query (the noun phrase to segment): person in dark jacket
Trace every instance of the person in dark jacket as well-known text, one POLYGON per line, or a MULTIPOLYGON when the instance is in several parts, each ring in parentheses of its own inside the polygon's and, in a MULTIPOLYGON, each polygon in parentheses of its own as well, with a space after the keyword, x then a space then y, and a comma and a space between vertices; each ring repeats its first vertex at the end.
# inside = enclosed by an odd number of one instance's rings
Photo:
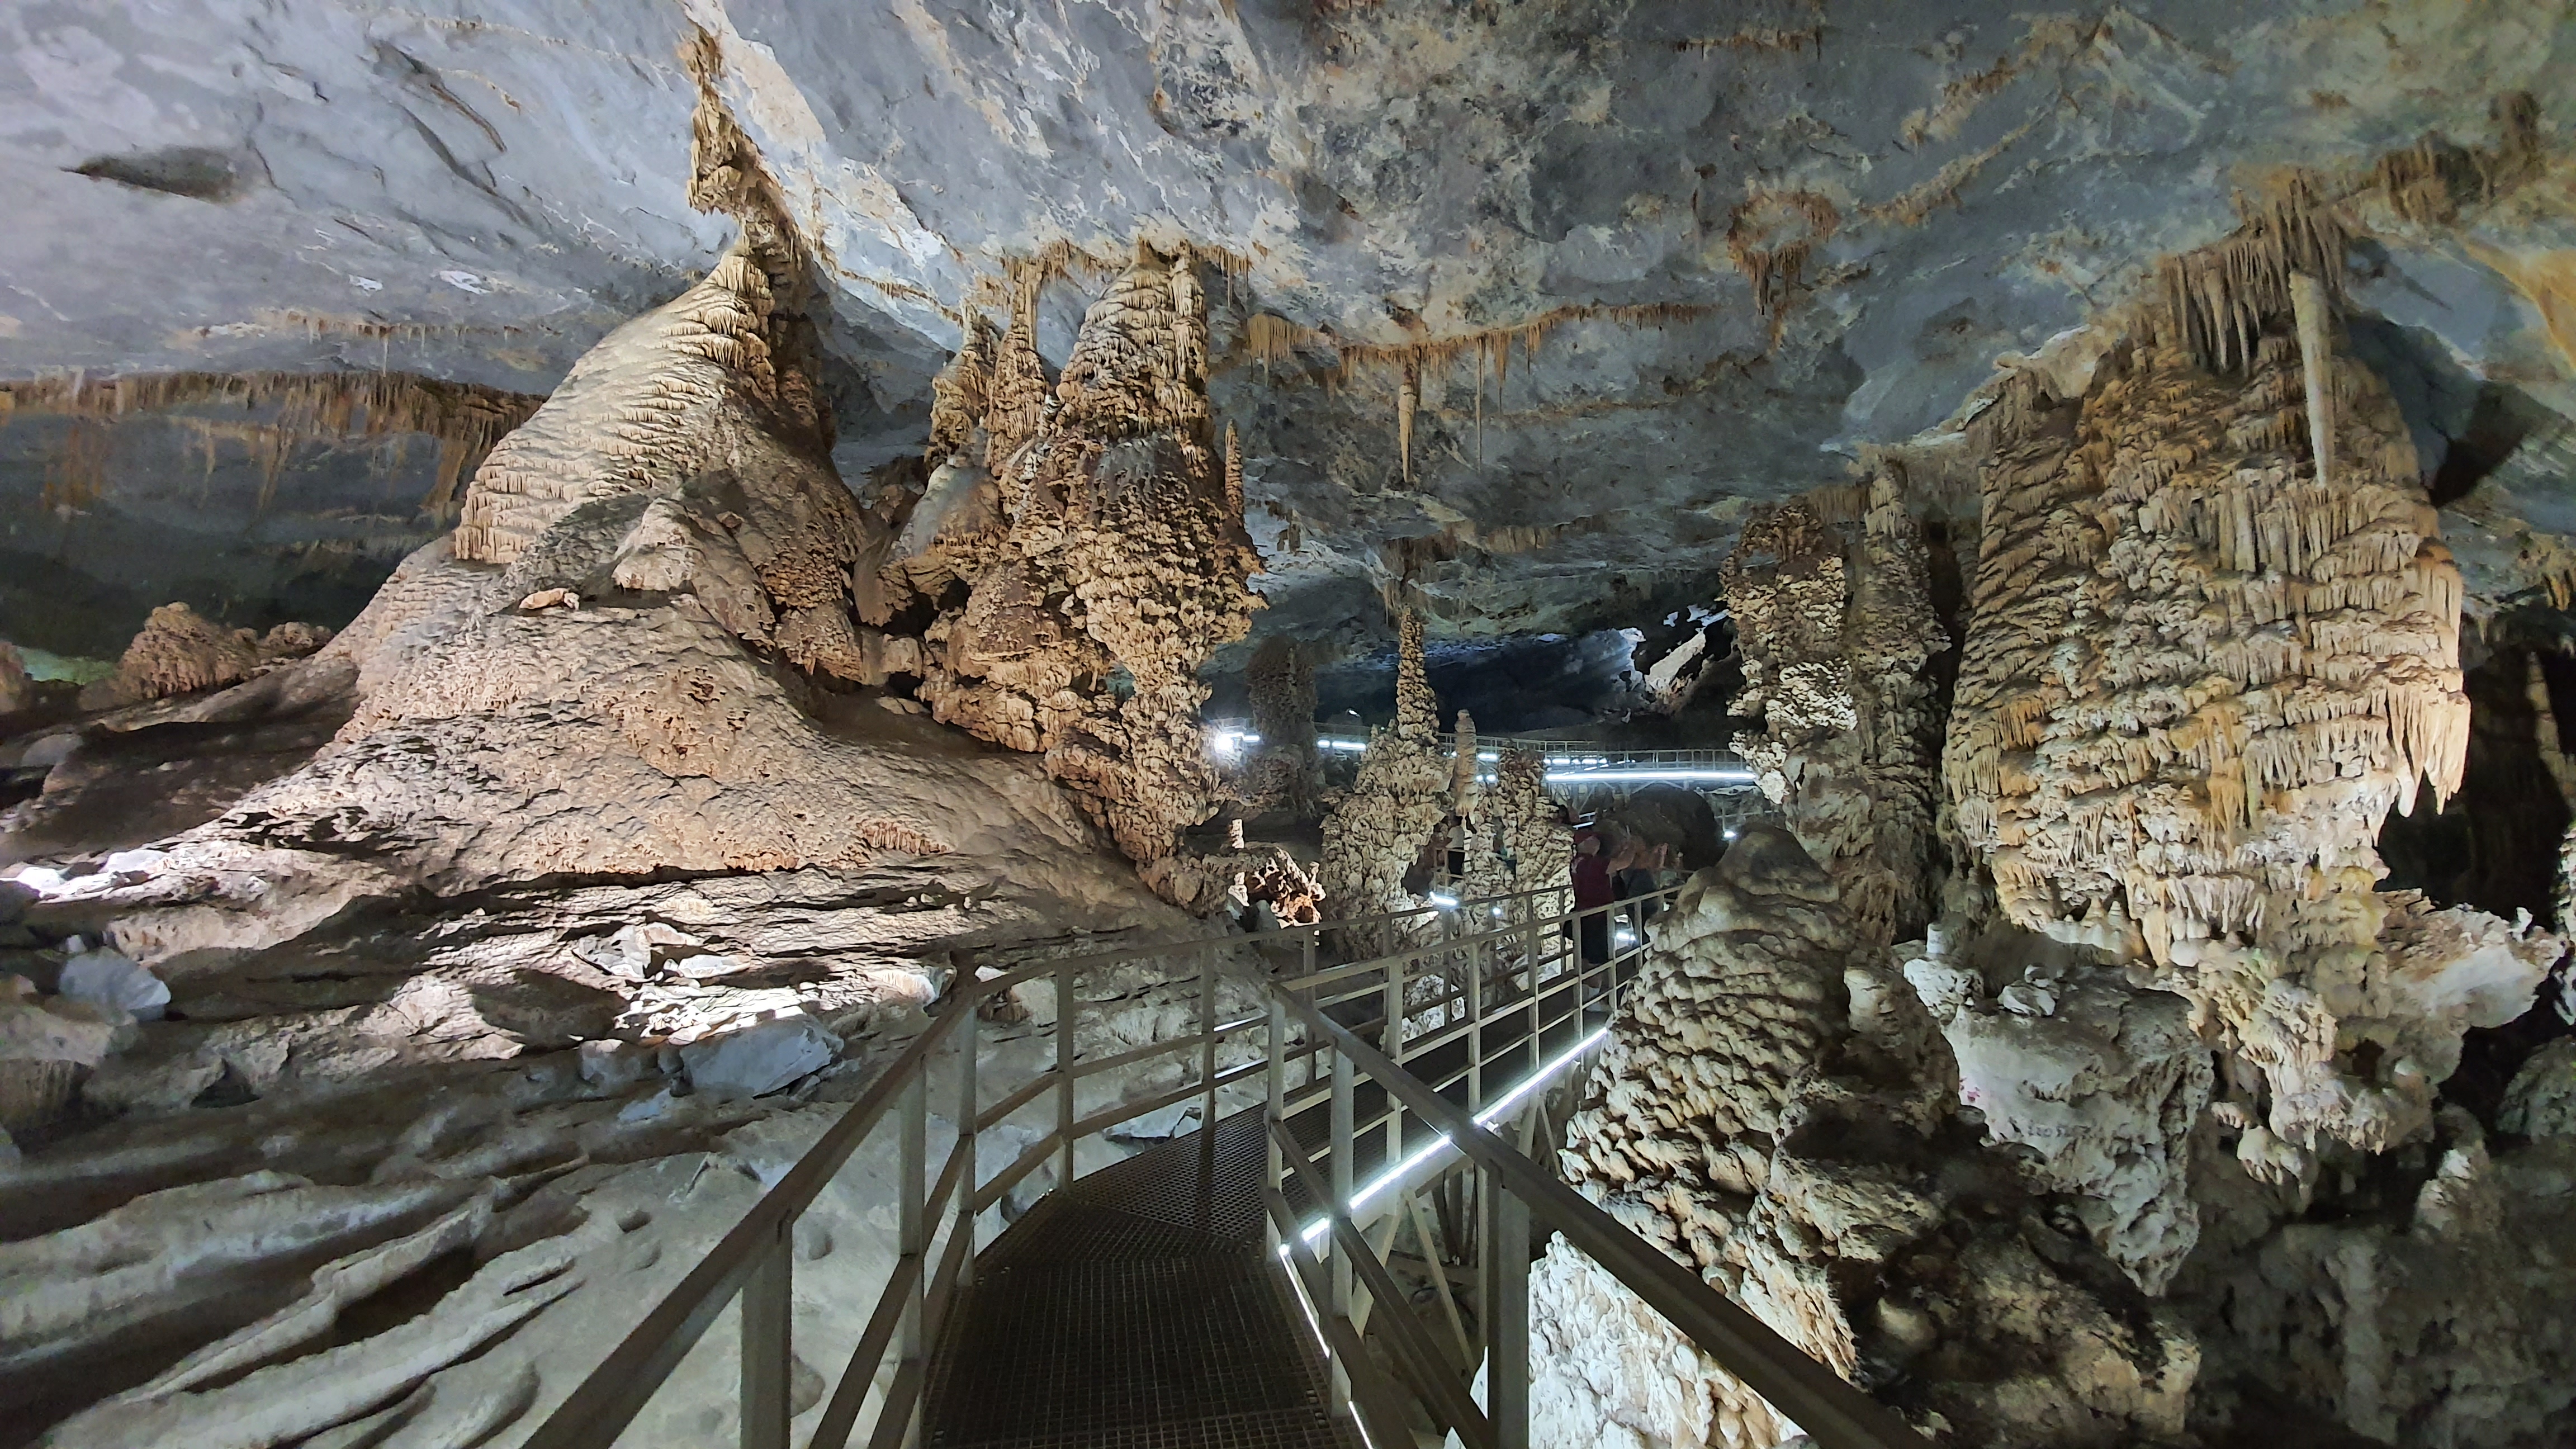
MULTIPOLYGON (((1577 837, 1571 872, 1575 907, 1582 912, 1612 905, 1616 897, 1611 875, 1601 854, 1601 843, 1598 835, 1586 831, 1577 837)), ((1597 965, 1609 960, 1610 912, 1601 910, 1580 917, 1580 938, 1582 958, 1587 965, 1597 965)))

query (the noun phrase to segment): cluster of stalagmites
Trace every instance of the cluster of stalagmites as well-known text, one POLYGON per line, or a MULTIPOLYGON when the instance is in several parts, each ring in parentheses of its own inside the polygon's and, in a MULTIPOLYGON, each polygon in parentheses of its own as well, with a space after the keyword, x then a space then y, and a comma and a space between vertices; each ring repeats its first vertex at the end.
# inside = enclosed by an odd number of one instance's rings
MULTIPOLYGON (((1869 944, 1833 880, 1784 829, 1749 826, 1719 865, 1696 876, 1652 930, 1654 955, 1632 988, 1559 1157, 1568 1179, 1628 1226, 1752 1311, 1784 1338, 1956 1444, 2120 1447, 2177 1438, 2200 1357, 2191 1336, 2123 1279, 2062 1210, 1961 1119, 1947 1049, 1885 953, 1869 944)), ((1783 1418, 1559 1239, 1533 1271, 1533 1442, 1569 1445, 1771 1446, 1787 1436, 1783 1418)))
POLYGON ((1731 710, 1762 725, 1734 742, 1801 841, 1843 882, 1850 910, 1870 938, 1881 943, 1920 929, 1929 917, 1934 811, 1930 775, 1935 705, 1923 665, 1948 641, 1930 605, 1927 560, 1920 529, 1907 512, 1897 477, 1883 469, 1867 484, 1860 518, 1838 526, 1809 501, 1792 502, 1748 524, 1721 577, 1743 655, 1745 682, 1731 710))
MULTIPOLYGON (((746 142, 710 89, 700 103, 693 198, 736 215, 743 233, 703 280, 610 333, 474 474, 457 531, 408 557, 350 628, 292 669, 191 707, 210 719, 279 712, 354 697, 354 714, 311 763, 256 790, 187 840, 182 878, 213 887, 209 898, 174 912, 164 933, 206 944, 257 944, 290 937, 354 899, 423 883, 443 892, 559 874, 865 869, 885 855, 992 854, 1020 859, 1031 887, 1096 892, 1081 870, 1056 873, 1092 839, 1072 800, 1098 806, 1136 856, 1169 851, 1169 821, 1199 811, 1194 655, 1156 657, 1150 640, 1213 641, 1229 632, 1213 588, 1185 600, 1135 583, 1153 556, 1087 525, 1063 529, 1058 552, 1089 602, 1080 622, 1115 641, 1137 684, 1126 707, 1111 698, 1112 652, 1085 654, 1088 710, 1057 754, 1093 763, 1055 771, 1089 795, 1033 790, 1016 767, 952 785, 954 745, 846 690, 902 672, 939 672, 918 638, 879 631, 893 613, 883 578, 899 524, 860 507, 833 469, 807 258, 746 142)), ((221 686, 254 667, 259 654, 315 642, 281 629, 256 646, 176 608, 157 611, 116 682, 144 695, 221 686)), ((1175 476, 1124 474, 1116 524, 1217 530, 1188 555, 1241 595, 1240 557, 1223 549, 1222 498, 1195 509, 1171 496, 1175 476)), ((1108 356, 1085 372, 1088 416, 1100 415, 1115 370, 1108 356)), ((1188 449, 1217 477, 1196 437, 1157 434, 1113 446, 1188 449)), ((1065 434, 1053 457, 1098 457, 1108 443, 1065 434)))
POLYGON ((1572 834, 1560 805, 1546 791, 1544 757, 1522 748, 1500 750, 1490 779, 1479 784, 1463 816, 1465 871, 1460 887, 1461 898, 1502 896, 1537 890, 1570 889, 1570 869, 1573 856, 1572 834))
MULTIPOLYGON (((1564 1167, 1596 1200, 1812 1354, 1951 1443, 2162 1443, 2227 1422, 2248 1383, 2404 1445, 2554 1443, 2576 1391, 2563 1341, 2572 1260, 2553 1246, 2576 1201, 2567 1050, 2543 1051, 2508 1092, 2499 1146, 2436 1091, 2461 1066, 2464 1033, 2521 1017, 2562 946, 2529 924, 2383 889, 2376 839, 2389 814, 2458 789, 2470 733, 2459 659, 2460 590, 2389 389, 2340 347, 2328 266, 2340 234, 2291 207, 2167 273, 2167 305, 2129 316, 2086 363, 2018 371, 1969 425, 1983 512, 1956 694, 1944 732, 1924 665, 1943 642, 1896 463, 1880 463, 1859 506, 1836 489, 1756 518, 1724 575, 1747 681, 1735 710, 1762 726, 1737 739, 1787 828, 1757 828, 1667 916, 1566 1144, 1564 1167), (1935 795, 1953 877, 1933 921, 1935 795), (2204 1345, 2223 1373, 2194 1389, 2204 1345)), ((1789 1431, 1779 1416, 1560 1241, 1533 1277, 1538 1402, 1554 1443, 1774 1445, 1789 1431)))
POLYGON ((1048 768, 1174 899, 1197 901, 1215 873, 1174 857, 1181 831, 1214 812, 1221 787, 1204 754, 1198 711, 1207 694, 1195 671, 1215 648, 1246 633, 1255 599, 1244 585, 1258 558, 1243 530, 1240 472, 1230 435, 1221 454, 1211 434, 1206 395, 1206 302, 1191 251, 1164 257, 1140 245, 1135 262, 1088 312, 1062 376, 1050 387, 1034 346, 1035 277, 1021 280, 1009 329, 997 338, 980 318, 936 387, 932 474, 877 568, 890 610, 917 596, 939 607, 924 636, 921 695, 938 719, 1016 749, 1044 754, 1048 768))

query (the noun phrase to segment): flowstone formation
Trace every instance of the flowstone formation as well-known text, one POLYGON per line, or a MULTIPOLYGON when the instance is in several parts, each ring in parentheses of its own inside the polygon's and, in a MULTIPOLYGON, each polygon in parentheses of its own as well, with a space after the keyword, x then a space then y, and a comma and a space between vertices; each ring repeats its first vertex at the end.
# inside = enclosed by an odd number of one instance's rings
MULTIPOLYGON (((2461 1032, 2519 1016, 2559 947, 2552 938, 2465 908, 2437 912, 2413 892, 2380 893, 2375 837, 2390 811, 2457 788, 2469 729, 2458 658, 2461 587, 2418 482, 2413 447, 2385 384, 2332 340, 2313 285, 2292 289, 2283 273, 2315 236, 2279 218, 2267 225, 2307 240, 2225 264, 2273 286, 2177 286, 2182 316, 2149 310, 2102 358, 2079 396, 2060 396, 2037 371, 2021 374, 1994 405, 1997 444, 1983 472, 1984 528, 1944 770, 1958 832, 1989 875, 2002 916, 2019 928, 2094 948, 2192 1002, 2195 1028, 2258 1074, 2268 1102, 2238 1151, 2256 1172, 2298 1178, 2323 1140, 2379 1152, 2430 1128, 2434 1088, 2458 1066, 2461 1032)), ((2216 262, 2189 262, 2176 276, 2234 275, 2216 262)))
POLYGON ((1959 1102, 1980 1114, 1989 1141, 2016 1144, 2026 1180, 2037 1190, 2065 1195, 2077 1220, 2146 1293, 2161 1295, 2200 1239, 2200 1214, 2188 1181, 2194 1135, 2215 1083, 2211 1054, 2193 1029, 2188 1003, 2169 992, 2139 988, 2105 965, 2100 953, 2005 927, 1994 928, 1952 959, 1938 930, 1905 965, 1905 976, 1940 1029, 1956 1065, 1959 1102))
POLYGON ((1931 609, 1924 543, 1895 476, 1883 467, 1865 484, 1858 520, 1837 526, 1814 500, 1791 502, 1748 524, 1721 577, 1743 657, 1744 683, 1730 709, 1763 727, 1737 735, 1734 744, 1801 841, 1843 883, 1849 909, 1869 939, 1884 943, 1921 929, 1933 911, 1936 703, 1923 666, 1948 640, 1931 609))
POLYGON ((1430 882, 1426 861, 1473 786, 1474 750, 1471 727, 1462 723, 1456 757, 1444 757, 1440 749, 1437 704, 1423 666, 1423 623, 1411 612, 1400 617, 1396 711, 1392 724, 1372 730, 1352 785, 1327 804, 1319 876, 1336 917, 1358 918, 1413 909, 1430 882))
POLYGON ((881 570, 879 581, 925 594, 940 610, 926 631, 921 695, 937 719, 1018 750, 1044 754, 1047 768, 1173 900, 1198 902, 1205 870, 1175 857, 1182 831, 1214 814, 1222 788, 1205 754, 1199 710, 1209 692, 1196 673, 1215 648, 1246 633, 1256 599, 1245 586, 1259 559, 1244 531, 1240 470, 1230 439, 1220 455, 1207 406, 1207 303, 1196 254, 1185 244, 1167 256, 1140 242, 1134 261, 1087 313, 1061 377, 1049 386, 1034 344, 1035 273, 1022 273, 1009 329, 997 340, 979 319, 941 380, 933 422, 934 471, 881 570))
MULTIPOLYGON (((1959 1116, 1949 1057, 1909 992, 1842 903, 1840 887, 1783 828, 1754 824, 1651 927, 1652 947, 1569 1127, 1559 1161, 1567 1179, 1623 1223, 1753 1312, 1793 1344, 1876 1394, 1946 1444, 2116 1447, 2179 1441, 2200 1354, 2190 1335, 2131 1286, 1959 1116)), ((1559 1238, 1531 1272, 1533 1441, 1555 1445, 1767 1448, 1790 1439, 1782 1417, 1559 1238)))
POLYGON ((208 946, 256 947, 287 939, 353 901, 423 884, 442 894, 549 876, 636 877, 663 871, 867 870, 882 860, 946 855, 1003 863, 1013 884, 1081 913, 1121 895, 1090 867, 1091 830, 1067 796, 1019 769, 970 765, 976 752, 847 692, 891 646, 860 624, 885 538, 833 471, 809 302, 811 261, 730 114, 710 94, 697 113, 693 197, 740 220, 743 233, 707 276, 669 302, 613 331, 475 474, 457 531, 408 558, 359 618, 311 659, 190 707, 201 720, 284 713, 354 696, 354 712, 321 753, 171 845, 164 867, 132 886, 94 879, 83 890, 123 909, 118 939, 150 960, 208 946))

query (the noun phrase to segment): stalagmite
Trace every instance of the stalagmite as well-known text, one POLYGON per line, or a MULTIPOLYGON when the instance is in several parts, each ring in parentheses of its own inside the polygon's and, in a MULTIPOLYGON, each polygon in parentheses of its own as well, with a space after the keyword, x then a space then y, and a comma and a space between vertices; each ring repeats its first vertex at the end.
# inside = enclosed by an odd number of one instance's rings
POLYGON ((277 624, 264 637, 251 629, 226 629, 196 614, 184 601, 157 607, 123 654, 116 674, 84 689, 80 698, 84 708, 101 709, 203 691, 238 683, 283 662, 310 655, 329 641, 331 631, 306 623, 277 624))
MULTIPOLYGON (((1244 583, 1258 561, 1243 530, 1239 455, 1217 451, 1206 396, 1206 301, 1189 248, 1167 257, 1140 243, 1133 262, 1088 313, 1051 397, 1032 343, 1036 273, 1023 270, 989 380, 980 352, 961 352, 941 393, 953 410, 940 438, 985 436, 986 455, 976 476, 939 475, 913 508, 941 519, 933 528, 906 528, 903 554, 888 565, 889 583, 924 591, 951 577, 971 585, 963 606, 943 612, 927 631, 922 696, 937 718, 997 743, 1045 756, 1047 767, 1166 893, 1206 907, 1208 872, 1158 864, 1174 857, 1181 830, 1212 815, 1221 786, 1204 755, 1198 709, 1208 693, 1195 671, 1216 647, 1246 633, 1255 599, 1244 583), (985 412, 971 425, 964 414, 980 388, 985 412), (943 480, 958 493, 933 498, 943 480)), ((976 465, 954 453, 943 470, 976 465)))
POLYGON ((1445 824, 1459 811, 1458 784, 1462 767, 1472 777, 1472 734, 1462 755, 1444 756, 1439 746, 1437 700, 1428 683, 1423 661, 1423 629, 1419 617, 1408 612, 1400 617, 1396 711, 1392 724, 1372 730, 1352 786, 1327 804, 1319 875, 1337 917, 1356 918, 1414 908, 1427 880, 1410 889, 1406 883, 1445 824))
POLYGON ((1934 776, 1932 691, 1921 670, 1947 639, 1930 609, 1924 546, 1894 477, 1882 471, 1869 483, 1858 527, 1831 525, 1811 502, 1793 502, 1747 526, 1721 577, 1744 659, 1745 685, 1730 710, 1764 727, 1738 735, 1734 743, 1797 835, 1843 883, 1851 909, 1871 938, 1884 942, 1920 929, 1930 914, 1934 776))
MULTIPOLYGON (((2122 1283, 2083 1238, 2055 1228, 2000 1154, 1980 1150, 1961 1121, 1946 1050, 1883 954, 1863 940, 1834 883, 1785 830, 1748 826, 1719 865, 1696 875, 1651 931, 1652 954, 1624 1002, 1559 1157, 1566 1178, 1627 1226, 1728 1294, 1797 1346, 1957 1445, 2114 1448, 2177 1438, 2200 1353, 2179 1325, 2122 1283)), ((1784 1418, 1558 1239, 1531 1272, 1533 1442, 1574 1449, 1644 1444, 1762 1449, 1792 1441, 1784 1418)))
POLYGON ((1490 781, 1474 790, 1462 822, 1465 833, 1465 873, 1458 890, 1463 898, 1506 895, 1530 890, 1569 889, 1574 840, 1562 806, 1547 793, 1545 757, 1516 745, 1499 750, 1490 781))
POLYGON ((1274 634, 1256 648, 1246 670, 1253 733, 1259 737, 1257 749, 1244 768, 1240 802, 1250 814, 1278 808, 1301 820, 1315 814, 1319 764, 1319 748, 1315 720, 1317 692, 1313 661, 1306 647, 1293 638, 1274 634))

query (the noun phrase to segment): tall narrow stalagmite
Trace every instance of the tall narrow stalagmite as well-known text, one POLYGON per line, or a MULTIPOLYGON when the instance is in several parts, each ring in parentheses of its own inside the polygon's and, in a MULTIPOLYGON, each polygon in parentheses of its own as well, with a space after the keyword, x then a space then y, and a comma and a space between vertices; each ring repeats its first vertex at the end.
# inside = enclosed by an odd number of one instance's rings
MULTIPOLYGON (((1461 763, 1439 750, 1438 704, 1424 670, 1422 622, 1410 612, 1400 616, 1396 713, 1392 725, 1372 730, 1352 786, 1331 802, 1324 821, 1320 875, 1336 916, 1352 918, 1408 909, 1420 903, 1405 883, 1445 822, 1462 807, 1457 795, 1461 763)), ((1472 756, 1472 725, 1460 716, 1469 738, 1466 754, 1472 756)))
POLYGON ((1318 697, 1313 658, 1300 640, 1275 634, 1260 643, 1245 669, 1254 732, 1259 738, 1257 749, 1246 767, 1242 805, 1250 813, 1282 808, 1300 820, 1315 814, 1320 758, 1315 716, 1318 697))
MULTIPOLYGON (((1832 879, 1784 829, 1755 824, 1651 926, 1651 953, 1620 1009, 1559 1156, 1568 1182, 1833 1371, 1864 1383, 1948 1443, 2011 1449, 2117 1449, 2175 1441, 2200 1360, 2192 1341, 2168 1315, 2139 1299, 2081 1237, 2061 1230, 2015 1185, 2005 1154, 1980 1150, 1959 1111, 1946 1053, 1884 952, 1866 943, 1832 879)), ((1564 1449, 1768 1449, 1790 1441, 1795 1427, 1561 1238, 1531 1271, 1533 1441, 1564 1449)))

